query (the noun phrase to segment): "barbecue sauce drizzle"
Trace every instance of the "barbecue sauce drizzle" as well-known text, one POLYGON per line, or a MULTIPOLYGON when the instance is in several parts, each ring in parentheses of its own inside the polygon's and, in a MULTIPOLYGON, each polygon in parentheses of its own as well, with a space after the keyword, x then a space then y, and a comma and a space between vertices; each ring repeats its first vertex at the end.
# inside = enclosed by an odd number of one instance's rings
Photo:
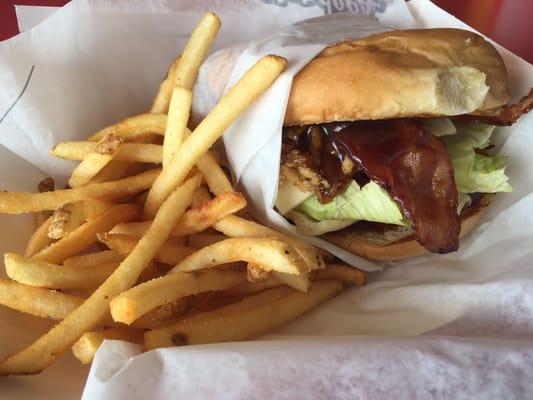
POLYGON ((305 131, 298 138, 298 147, 314 154, 320 148, 320 172, 337 192, 322 193, 321 201, 326 202, 342 191, 353 178, 362 183, 363 175, 378 183, 397 201, 405 216, 410 219, 417 239, 425 248, 434 253, 445 253, 457 250, 459 241, 460 221, 457 211, 458 195, 454 177, 454 172, 444 143, 438 138, 424 131, 417 120, 386 120, 323 124, 305 127, 305 131), (348 157, 355 167, 347 174, 342 165, 348 157), (316 147, 318 130, 321 134, 320 146, 316 147))

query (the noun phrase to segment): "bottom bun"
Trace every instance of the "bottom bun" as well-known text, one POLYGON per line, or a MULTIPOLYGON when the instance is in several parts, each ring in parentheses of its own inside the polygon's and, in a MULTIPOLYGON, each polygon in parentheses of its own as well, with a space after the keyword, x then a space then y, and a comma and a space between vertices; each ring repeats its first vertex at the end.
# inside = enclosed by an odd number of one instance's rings
MULTIPOLYGON (((386 243, 375 235, 369 235, 364 232, 349 227, 340 231, 329 233, 322 236, 326 240, 346 250, 370 260, 381 261, 390 261, 428 254, 430 253, 417 242, 413 235, 392 242, 386 243)), ((483 211, 490 202, 492 194, 484 194, 476 204, 467 208, 461 216, 461 229, 460 236, 461 238, 473 230, 478 223, 483 211)))

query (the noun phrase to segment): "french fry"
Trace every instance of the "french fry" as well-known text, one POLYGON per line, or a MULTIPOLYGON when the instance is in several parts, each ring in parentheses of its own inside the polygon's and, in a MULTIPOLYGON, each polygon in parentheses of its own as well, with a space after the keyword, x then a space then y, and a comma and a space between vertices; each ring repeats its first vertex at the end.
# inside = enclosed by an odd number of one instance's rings
POLYGON ((193 196, 192 207, 195 208, 199 208, 203 206, 206 203, 211 200, 211 196, 209 192, 205 186, 200 186, 195 192, 193 196))
POLYGON ((167 347, 177 345, 210 343, 236 341, 243 340, 260 334, 275 328, 304 314, 335 295, 342 290, 342 284, 338 281, 316 281, 307 293, 295 292, 272 301, 266 301, 261 305, 233 312, 227 310, 232 305, 210 312, 205 315, 200 314, 180 321, 165 328, 156 329, 145 333, 145 348, 149 350, 161 347, 167 347))
POLYGON ((218 265, 239 261, 244 261, 250 263, 260 264, 267 272, 273 270, 293 274, 299 274, 308 269, 301 258, 296 252, 293 247, 278 240, 259 238, 254 239, 246 238, 239 238, 237 239, 228 239, 221 241, 199 250, 189 256, 175 266, 169 273, 180 272, 189 272, 214 267, 218 265))
POLYGON ((85 254, 72 257, 67 259, 63 261, 63 265, 66 266, 81 268, 96 266, 104 263, 117 262, 123 261, 124 256, 118 253, 113 250, 105 250, 98 252, 85 254))
POLYGON ((148 312, 128 326, 143 329, 156 329, 167 325, 175 321, 180 317, 189 312, 191 305, 191 300, 193 296, 186 297, 180 298, 164 305, 156 308, 148 312))
POLYGON ((90 184, 86 186, 74 189, 66 189, 43 193, 11 192, 0 192, 0 213, 16 214, 46 210, 53 210, 65 203, 84 199, 88 197, 106 200, 111 200, 125 197, 129 195, 138 193, 149 188, 159 173, 161 169, 153 169, 135 176, 128 177, 120 180, 110 182, 90 184))
POLYGON ((317 270, 311 272, 311 280, 333 279, 337 279, 350 284, 357 286, 361 286, 365 284, 365 276, 364 272, 354 267, 342 264, 328 264, 325 269, 317 270))
MULTIPOLYGON (((43 192, 49 192, 55 190, 55 182, 51 177, 47 177, 38 184, 38 192, 42 193, 43 192)), ((42 211, 37 213, 36 213, 34 217, 36 228, 40 226, 52 215, 52 211, 42 211)))
POLYGON ((115 270, 119 263, 113 262, 107 264, 103 264, 89 268, 80 268, 54 264, 33 259, 25 258, 17 254, 7 252, 4 256, 5 267, 8 277, 22 284, 36 287, 40 287, 52 289, 88 289, 97 287, 115 270))
POLYGON ((90 180, 89 184, 109 182, 118 180, 132 175, 136 175, 147 170, 143 165, 144 164, 126 162, 124 161, 117 161, 113 160, 106 165, 99 173, 90 180))
POLYGON ((107 134, 113 134, 122 137, 126 141, 150 134, 164 135, 167 122, 167 114, 155 114, 147 113, 124 119, 118 123, 107 127, 89 137, 88 140, 97 142, 107 134))
POLYGON ((114 157, 123 142, 123 138, 119 136, 110 133, 105 135, 102 139, 99 140, 91 153, 89 153, 73 171, 71 176, 68 182, 70 187, 75 188, 85 185, 99 173, 114 157))
POLYGON ((221 241, 227 239, 227 237, 223 235, 219 234, 201 233, 196 233, 187 236, 187 242, 188 246, 198 249, 202 248, 221 241))
POLYGON ((148 230, 152 220, 147 221, 139 222, 133 222, 117 224, 109 233, 113 235, 125 235, 138 238, 143 236, 144 233, 148 230))
POLYGON ((64 318, 84 301, 84 298, 52 290, 24 285, 14 281, 6 280, 1 279, 0 282, 0 304, 15 310, 38 317, 60 320, 64 318))
POLYGON ((55 210, 53 214, 51 222, 49 226, 47 236, 52 239, 60 239, 78 227, 83 223, 85 218, 81 211, 82 211, 79 207, 75 207, 75 203, 66 203, 55 210))
POLYGON ((181 55, 178 55, 169 69, 167 75, 160 85, 157 93, 155 97, 151 108, 149 113, 156 113, 167 114, 172 94, 172 90, 174 86, 173 79, 176 70, 179 64, 180 58, 181 60, 181 55))
MULTIPOLYGON (((114 158, 115 161, 129 162, 130 163, 134 162, 153 163, 157 164, 162 162, 163 154, 163 146, 155 144, 145 143, 123 143, 118 150, 114 158)), ((92 152, 96 146, 96 142, 86 141, 80 141, 78 142, 63 142, 56 144, 50 152, 53 156, 69 160, 81 160, 92 152)))
POLYGON ((216 195, 219 195, 224 193, 233 191, 232 184, 214 157, 210 152, 205 152, 197 161, 195 165, 200 171, 204 177, 211 192, 216 195))
MULTIPOLYGON (((189 247, 173 243, 169 241, 160 246, 154 257, 156 260, 169 265, 175 265, 182 260, 194 252, 194 248, 189 247)), ((98 239, 119 254, 126 255, 131 252, 138 242, 138 238, 130 236, 117 234, 107 234, 103 233, 103 234, 98 235, 98 239)))
POLYGON ((253 283, 261 282, 267 280, 270 274, 270 272, 266 271, 264 268, 257 264, 253 263, 248 263, 246 269, 247 273, 246 277, 247 277, 248 282, 253 283))
POLYGON ((37 253, 33 257, 38 260, 54 263, 60 263, 87 248, 92 244, 97 241, 97 233, 109 231, 112 227, 119 223, 131 220, 139 216, 140 208, 135 204, 120 204, 108 210, 97 217, 88 221, 63 237, 63 238, 37 253))
POLYGON ((47 333, 23 350, 4 359, 0 364, 0 375, 21 374, 35 374, 50 365, 84 333, 92 329, 105 318, 109 311, 109 304, 110 300, 133 285, 159 248, 167 239, 173 224, 190 204, 193 192, 202 180, 198 177, 193 177, 175 190, 160 207, 150 228, 139 242, 135 248, 113 273, 86 301, 47 333))
POLYGON ((194 131, 180 146, 172 160, 153 184, 147 199, 144 212, 144 218, 149 219, 154 215, 159 206, 174 188, 181 183, 195 163, 224 132, 235 119, 261 94, 268 88, 281 73, 286 64, 286 59, 271 55, 262 58, 234 85, 202 122, 198 125, 194 131))
POLYGON ((167 125, 164 138, 163 147, 163 168, 168 164, 183 141, 189 118, 189 115, 192 102, 192 91, 179 86, 175 86, 173 92, 168 113, 167 125))
POLYGON ((303 273, 298 275, 292 274, 283 273, 275 271, 271 271, 273 276, 284 284, 289 286, 299 291, 303 292, 307 292, 311 285, 309 278, 309 274, 303 273))
POLYGON ((54 242, 54 240, 48 237, 48 230, 52 221, 52 216, 50 216, 42 225, 37 228, 31 237, 27 244, 24 254, 26 256, 32 256, 45 248, 54 242))
POLYGON ((113 203, 92 199, 87 199, 65 204, 54 211, 51 223, 48 230, 48 236, 53 239, 60 239, 70 233, 88 219, 92 219, 113 207, 113 203))
POLYGON ((246 282, 233 288, 227 290, 223 292, 223 294, 232 297, 240 297, 247 296, 273 288, 282 286, 286 289, 290 289, 281 282, 281 281, 272 275, 269 275, 265 280, 258 282, 246 282))
MULTIPOLYGON (((223 218, 236 212, 242 209, 246 206, 246 199, 241 193, 235 192, 226 192, 206 202, 204 196, 197 198, 196 203, 205 203, 199 208, 193 208, 187 211, 174 227, 171 234, 174 237, 181 237, 203 231, 223 218)), ((119 233, 138 237, 142 235, 150 225, 151 221, 146 221, 139 223, 126 223, 118 225, 111 231, 112 234, 119 233)), ((194 194, 198 197, 198 189, 194 194)))
POLYGON ((86 332, 72 345, 72 351, 75 357, 83 364, 87 364, 91 363, 98 349, 104 340, 121 340, 133 343, 140 344, 143 342, 143 336, 144 330, 132 328, 117 327, 98 331, 86 332))
POLYGON ((172 95, 172 91, 174 87, 172 80, 167 77, 161 83, 159 87, 155 98, 150 110, 151 113, 155 113, 157 114, 161 113, 165 114, 168 112, 170 100, 172 95))
POLYGON ((310 286, 309 274, 304 273, 298 274, 289 274, 276 271, 266 271, 265 268, 258 264, 248 263, 247 266, 247 278, 248 282, 253 283, 265 282, 272 278, 279 280, 281 284, 284 284, 302 292, 307 292, 310 286))
POLYGON ((298 239, 281 233, 253 221, 247 220, 234 215, 229 215, 213 224, 213 228, 227 236, 235 238, 241 237, 256 238, 278 238, 288 244, 292 245, 303 259, 308 267, 308 271, 318 269, 322 269, 326 266, 324 260, 320 251, 308 244, 298 239))
POLYGON ((174 85, 179 86, 192 91, 197 76, 199 68, 217 34, 221 24, 218 16, 212 13, 206 13, 202 18, 192 33, 187 43, 175 70, 172 75, 174 85))
POLYGON ((111 314, 114 320, 128 325, 139 318, 143 315, 159 306, 166 304, 176 299, 204 292, 227 289, 245 281, 245 274, 239 271, 209 271, 197 274, 183 273, 178 273, 163 276, 136 286, 124 292, 112 300, 110 304, 111 314))

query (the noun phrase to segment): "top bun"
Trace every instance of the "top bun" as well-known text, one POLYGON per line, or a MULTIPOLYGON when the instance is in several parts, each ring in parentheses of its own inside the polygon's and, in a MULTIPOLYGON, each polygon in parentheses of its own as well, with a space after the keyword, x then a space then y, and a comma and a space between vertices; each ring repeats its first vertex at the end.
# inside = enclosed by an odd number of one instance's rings
POLYGON ((363 39, 339 43, 325 49, 294 77, 285 117, 285 125, 303 125, 336 121, 368 120, 413 117, 432 117, 457 115, 492 109, 506 104, 509 100, 506 69, 503 60, 495 48, 480 36, 472 32, 458 29, 421 29, 394 31, 373 35, 363 39))

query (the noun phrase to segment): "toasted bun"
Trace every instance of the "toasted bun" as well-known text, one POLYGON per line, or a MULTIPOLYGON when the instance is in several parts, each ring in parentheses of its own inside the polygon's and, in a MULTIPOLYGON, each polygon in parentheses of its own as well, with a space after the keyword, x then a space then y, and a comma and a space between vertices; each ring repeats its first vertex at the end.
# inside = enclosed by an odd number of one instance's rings
POLYGON ((472 32, 458 29, 424 29, 385 32, 359 40, 340 43, 325 49, 294 77, 285 117, 285 125, 301 125, 337 121, 385 119, 405 117, 433 117, 465 114, 480 110, 489 110, 506 104, 509 100, 506 69, 501 57, 495 48, 480 36, 472 32))
MULTIPOLYGON (((329 241, 346 250, 370 260, 381 261, 389 261, 402 259, 422 255, 430 253, 416 241, 413 236, 383 245, 379 240, 372 240, 369 236, 348 228, 341 231, 334 232, 324 235, 324 239, 329 241)), ((461 217, 462 221, 460 236, 461 238, 473 230, 477 225, 484 209, 489 204, 491 195, 484 195, 477 205, 470 210, 461 217)))

